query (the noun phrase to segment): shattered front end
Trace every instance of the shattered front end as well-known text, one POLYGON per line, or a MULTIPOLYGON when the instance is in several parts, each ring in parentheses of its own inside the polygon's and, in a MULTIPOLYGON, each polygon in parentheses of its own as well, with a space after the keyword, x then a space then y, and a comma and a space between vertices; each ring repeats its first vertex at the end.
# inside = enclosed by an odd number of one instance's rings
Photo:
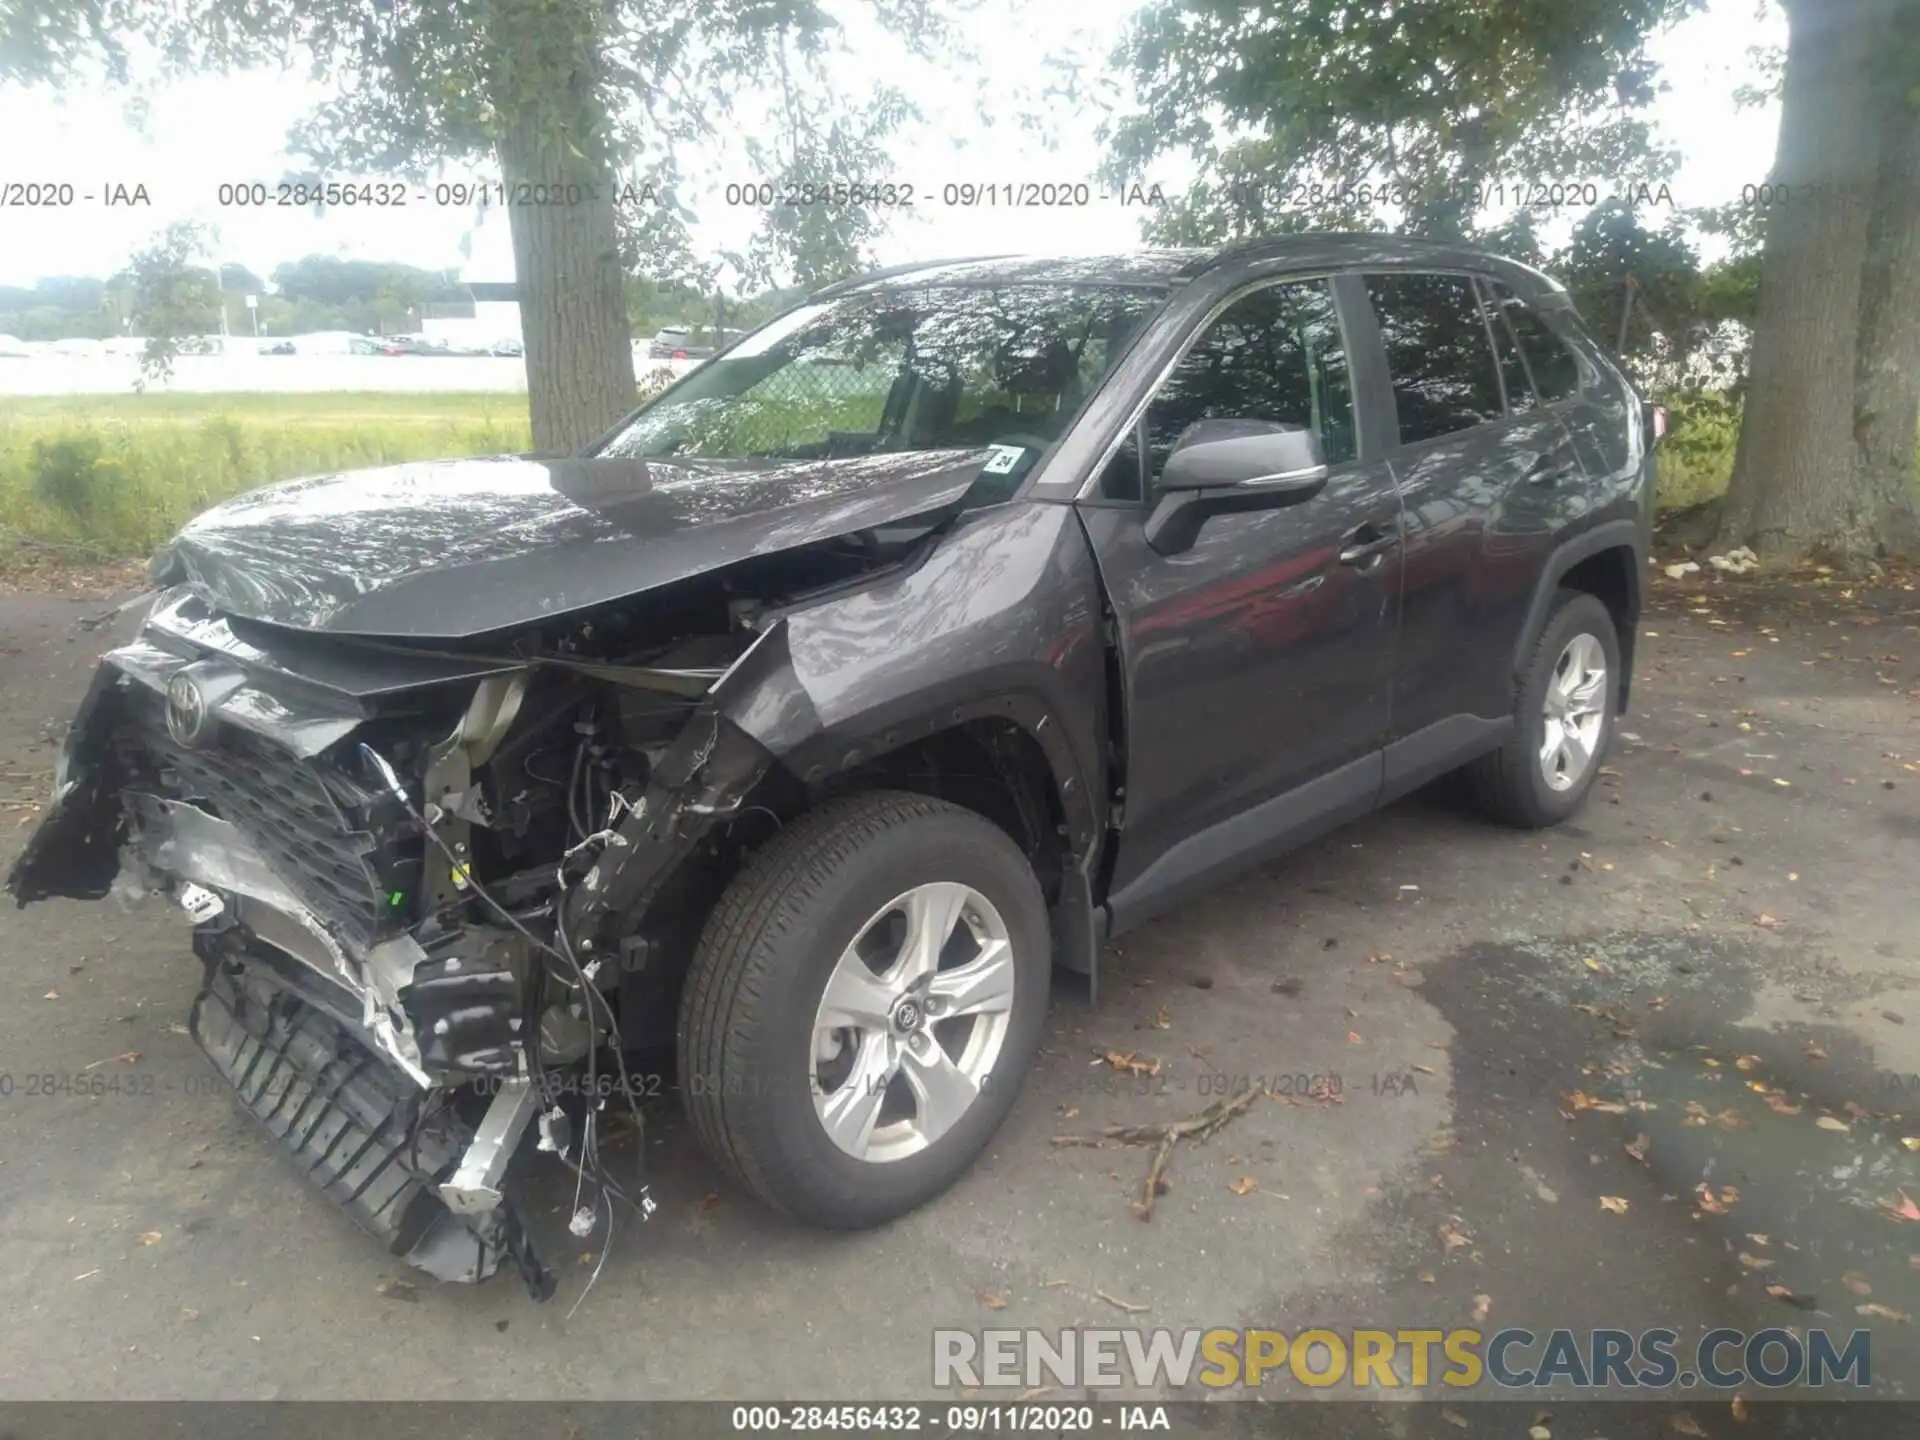
POLYGON ((640 1119, 624 1074, 623 1048, 670 1034, 672 981, 655 967, 644 912, 767 768, 768 756, 718 712, 719 683, 758 637, 711 633, 688 642, 619 644, 589 627, 484 655, 293 632, 220 617, 184 588, 160 595, 138 639, 106 654, 67 738, 50 807, 6 881, 14 899, 168 896, 187 913, 206 976, 191 1009, 190 1032, 240 1098, 317 1185, 397 1256, 443 1280, 479 1282, 509 1260, 540 1298, 554 1287, 528 1241, 515 1168, 527 1134, 609 1194, 650 1212, 645 1189, 602 1172, 592 1130, 606 1109, 640 1119), (556 1083, 554 1076, 585 1070, 595 1084, 556 1083))

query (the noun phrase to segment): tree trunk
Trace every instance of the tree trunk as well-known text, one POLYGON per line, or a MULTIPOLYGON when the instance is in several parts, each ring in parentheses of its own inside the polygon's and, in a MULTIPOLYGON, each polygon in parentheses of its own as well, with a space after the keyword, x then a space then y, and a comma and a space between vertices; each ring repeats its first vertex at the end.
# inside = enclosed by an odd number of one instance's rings
POLYGON ((635 406, 636 388, 618 239, 613 170, 608 158, 605 117, 597 91, 600 7, 582 0, 493 0, 488 12, 495 67, 490 89, 498 118, 498 143, 515 263, 534 448, 546 454, 572 454, 635 406))
POLYGON ((1872 536, 1861 533, 1853 493, 1855 485, 1854 383, 1863 265, 1878 162, 1866 83, 1884 0, 1788 0, 1789 33, 1779 142, 1772 179, 1776 198, 1767 224, 1748 394, 1719 536, 1723 544, 1745 544, 1770 561, 1819 552, 1847 561, 1872 550, 1872 536))
MULTIPOLYGON (((1906 49, 1891 44, 1878 89, 1876 122, 1880 135, 1879 184, 1871 219, 1861 301, 1861 326, 1857 361, 1855 430, 1859 448, 1859 504, 1882 553, 1907 554, 1920 550, 1920 514, 1916 510, 1916 448, 1920 443, 1920 104, 1913 96, 1920 83, 1906 49)), ((1904 0, 1896 30, 1920 37, 1920 0, 1904 0)))

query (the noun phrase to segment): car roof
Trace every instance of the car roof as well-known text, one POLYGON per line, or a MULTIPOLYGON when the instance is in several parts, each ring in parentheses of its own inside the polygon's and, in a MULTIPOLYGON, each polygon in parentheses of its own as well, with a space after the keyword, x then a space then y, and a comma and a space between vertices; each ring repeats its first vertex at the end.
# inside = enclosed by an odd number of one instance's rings
POLYGON ((1144 287, 1172 291, 1205 276, 1233 278, 1233 272, 1265 273, 1277 268, 1348 268, 1358 265, 1478 270, 1494 274, 1530 300, 1549 300, 1566 294, 1561 284, 1534 267, 1467 245, 1376 233, 1309 232, 1223 246, 1144 249, 1100 255, 1011 254, 903 264, 839 282, 815 292, 812 298, 922 286, 1038 283, 1144 287))

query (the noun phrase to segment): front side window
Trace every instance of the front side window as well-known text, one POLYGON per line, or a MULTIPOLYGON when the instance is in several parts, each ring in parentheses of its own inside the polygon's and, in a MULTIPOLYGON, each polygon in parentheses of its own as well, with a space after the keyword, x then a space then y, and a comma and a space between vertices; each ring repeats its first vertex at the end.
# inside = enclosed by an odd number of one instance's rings
POLYGON ((984 470, 1010 487, 1057 437, 1163 297, 1158 291, 1091 284, 941 285, 862 293, 802 306, 759 331, 646 408, 594 452, 604 457, 774 461, 826 459, 906 452, 995 447, 984 470))
POLYGON ((1103 472, 1099 491, 1107 498, 1138 498, 1143 481, 1158 475, 1181 432, 1203 419, 1261 419, 1317 434, 1329 465, 1351 460, 1357 452, 1349 366, 1334 299, 1326 282, 1317 280, 1266 286, 1234 302, 1205 331, 1163 382, 1138 426, 1103 472), (1145 438, 1146 470, 1141 472, 1141 440, 1145 438))
POLYGON ((1455 433, 1501 418, 1504 413, 1499 375, 1488 331, 1472 280, 1460 275, 1397 273, 1369 275, 1364 281, 1378 321, 1397 409, 1400 443, 1410 445, 1455 433))

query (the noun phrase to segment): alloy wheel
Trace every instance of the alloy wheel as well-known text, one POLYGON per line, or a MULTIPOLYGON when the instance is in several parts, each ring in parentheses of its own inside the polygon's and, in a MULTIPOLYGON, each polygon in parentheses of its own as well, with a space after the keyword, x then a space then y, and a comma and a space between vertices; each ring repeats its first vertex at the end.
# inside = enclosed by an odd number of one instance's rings
POLYGON ((1543 705, 1543 734, 1539 757, 1542 775, 1550 789, 1563 793, 1578 784, 1595 761, 1604 726, 1608 689, 1605 651, 1597 637, 1583 632, 1573 636, 1562 651, 1547 684, 1543 705))
POLYGON ((936 1143, 970 1110, 986 1085, 1007 1034, 1015 996, 1016 969, 1007 924, 985 895, 963 884, 934 881, 899 895, 866 921, 838 959, 828 979, 815 1017, 810 1054, 810 1086, 817 1117, 837 1148, 863 1162, 884 1163, 906 1158, 936 1143))

